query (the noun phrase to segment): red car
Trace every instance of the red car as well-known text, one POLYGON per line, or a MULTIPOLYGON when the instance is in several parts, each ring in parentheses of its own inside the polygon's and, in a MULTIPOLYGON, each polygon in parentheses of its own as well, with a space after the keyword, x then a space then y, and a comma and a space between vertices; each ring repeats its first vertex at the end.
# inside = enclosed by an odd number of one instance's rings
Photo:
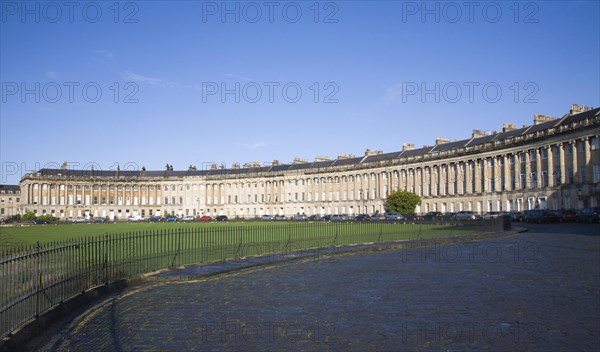
POLYGON ((575 222, 576 220, 577 211, 573 209, 568 209, 562 212, 562 217, 560 221, 565 222, 575 222))
POLYGON ((198 221, 204 221, 202 222, 212 221, 212 217, 208 216, 203 216, 199 218, 198 221))

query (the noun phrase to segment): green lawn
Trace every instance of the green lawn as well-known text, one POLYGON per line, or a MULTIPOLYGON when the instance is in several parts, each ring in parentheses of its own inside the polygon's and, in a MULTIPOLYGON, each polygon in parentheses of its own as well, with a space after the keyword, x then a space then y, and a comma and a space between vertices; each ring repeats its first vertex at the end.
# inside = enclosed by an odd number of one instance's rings
POLYGON ((268 241, 282 241, 291 236, 298 238, 315 234, 315 236, 336 238, 339 244, 351 244, 377 241, 400 240, 418 238, 428 238, 450 236, 480 232, 480 228, 461 226, 451 226, 428 224, 360 223, 282 222, 246 222, 202 223, 195 222, 191 223, 118 223, 96 224, 76 224, 5 226, 0 227, 0 257, 4 253, 35 245, 38 240, 41 245, 69 240, 81 240, 87 238, 96 238, 108 235, 123 236, 140 233, 176 231, 212 234, 234 232, 243 235, 245 242, 268 241))
POLYGON ((44 243, 74 239, 80 239, 86 237, 142 231, 150 231, 180 229, 203 228, 228 227, 235 226, 265 226, 269 223, 262 222, 242 223, 227 222, 229 223, 201 223, 197 222, 189 223, 148 223, 144 222, 136 223, 111 223, 97 224, 87 223, 83 224, 33 225, 29 225, 8 227, 6 226, 0 227, 0 248, 9 249, 15 248, 15 246, 31 245, 37 242, 44 243))

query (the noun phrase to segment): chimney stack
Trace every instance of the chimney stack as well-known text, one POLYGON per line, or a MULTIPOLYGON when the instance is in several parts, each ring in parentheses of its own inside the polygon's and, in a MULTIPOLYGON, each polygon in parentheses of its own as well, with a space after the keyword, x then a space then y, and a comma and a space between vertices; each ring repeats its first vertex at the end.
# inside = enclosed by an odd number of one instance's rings
POLYGON ((402 151, 413 150, 415 149, 415 144, 413 143, 404 143, 402 149, 402 151))
POLYGON ((551 121, 556 119, 556 118, 549 116, 541 114, 534 114, 534 125, 537 125, 546 122, 551 121))
POLYGON ((592 108, 591 106, 587 106, 575 104, 572 104, 571 109, 569 114, 572 115, 576 114, 581 113, 592 110, 592 108))
POLYGON ((383 153, 384 152, 380 150, 376 150, 366 149, 365 152, 365 156, 378 155, 383 153))
POLYGON ((472 134, 472 138, 476 138, 483 137, 487 136, 488 134, 486 131, 473 129, 472 134))
POLYGON ((436 143, 435 143, 436 145, 448 143, 451 141, 449 138, 441 137, 437 137, 436 139, 436 143))
POLYGON ((502 131, 505 132, 516 130, 517 128, 515 124, 505 123, 504 122, 502 131))
POLYGON ((293 164, 297 164, 308 163, 308 160, 303 158, 297 157, 295 157, 293 161, 293 164))

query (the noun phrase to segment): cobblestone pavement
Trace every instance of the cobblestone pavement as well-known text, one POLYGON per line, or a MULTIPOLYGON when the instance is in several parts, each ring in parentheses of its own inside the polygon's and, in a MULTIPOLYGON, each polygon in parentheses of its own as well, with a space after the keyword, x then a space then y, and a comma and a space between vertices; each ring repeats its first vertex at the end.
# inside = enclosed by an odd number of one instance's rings
POLYGON ((35 348, 40 350, 75 351, 137 351, 146 350, 251 351, 258 350, 281 351, 464 351, 557 351, 572 350, 599 351, 600 344, 600 225, 533 225, 528 233, 485 241, 322 257, 258 267, 193 281, 156 283, 136 288, 96 306, 35 348))

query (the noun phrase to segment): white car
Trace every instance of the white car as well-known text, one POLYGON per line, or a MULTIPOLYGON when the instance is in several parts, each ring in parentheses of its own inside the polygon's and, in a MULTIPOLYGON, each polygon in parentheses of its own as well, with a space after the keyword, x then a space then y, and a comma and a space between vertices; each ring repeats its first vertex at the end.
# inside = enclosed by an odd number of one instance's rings
POLYGON ((133 222, 137 222, 144 221, 144 217, 137 215, 129 217, 128 221, 133 222))
POLYGON ((186 216, 181 219, 183 221, 194 221, 194 216, 186 216))

